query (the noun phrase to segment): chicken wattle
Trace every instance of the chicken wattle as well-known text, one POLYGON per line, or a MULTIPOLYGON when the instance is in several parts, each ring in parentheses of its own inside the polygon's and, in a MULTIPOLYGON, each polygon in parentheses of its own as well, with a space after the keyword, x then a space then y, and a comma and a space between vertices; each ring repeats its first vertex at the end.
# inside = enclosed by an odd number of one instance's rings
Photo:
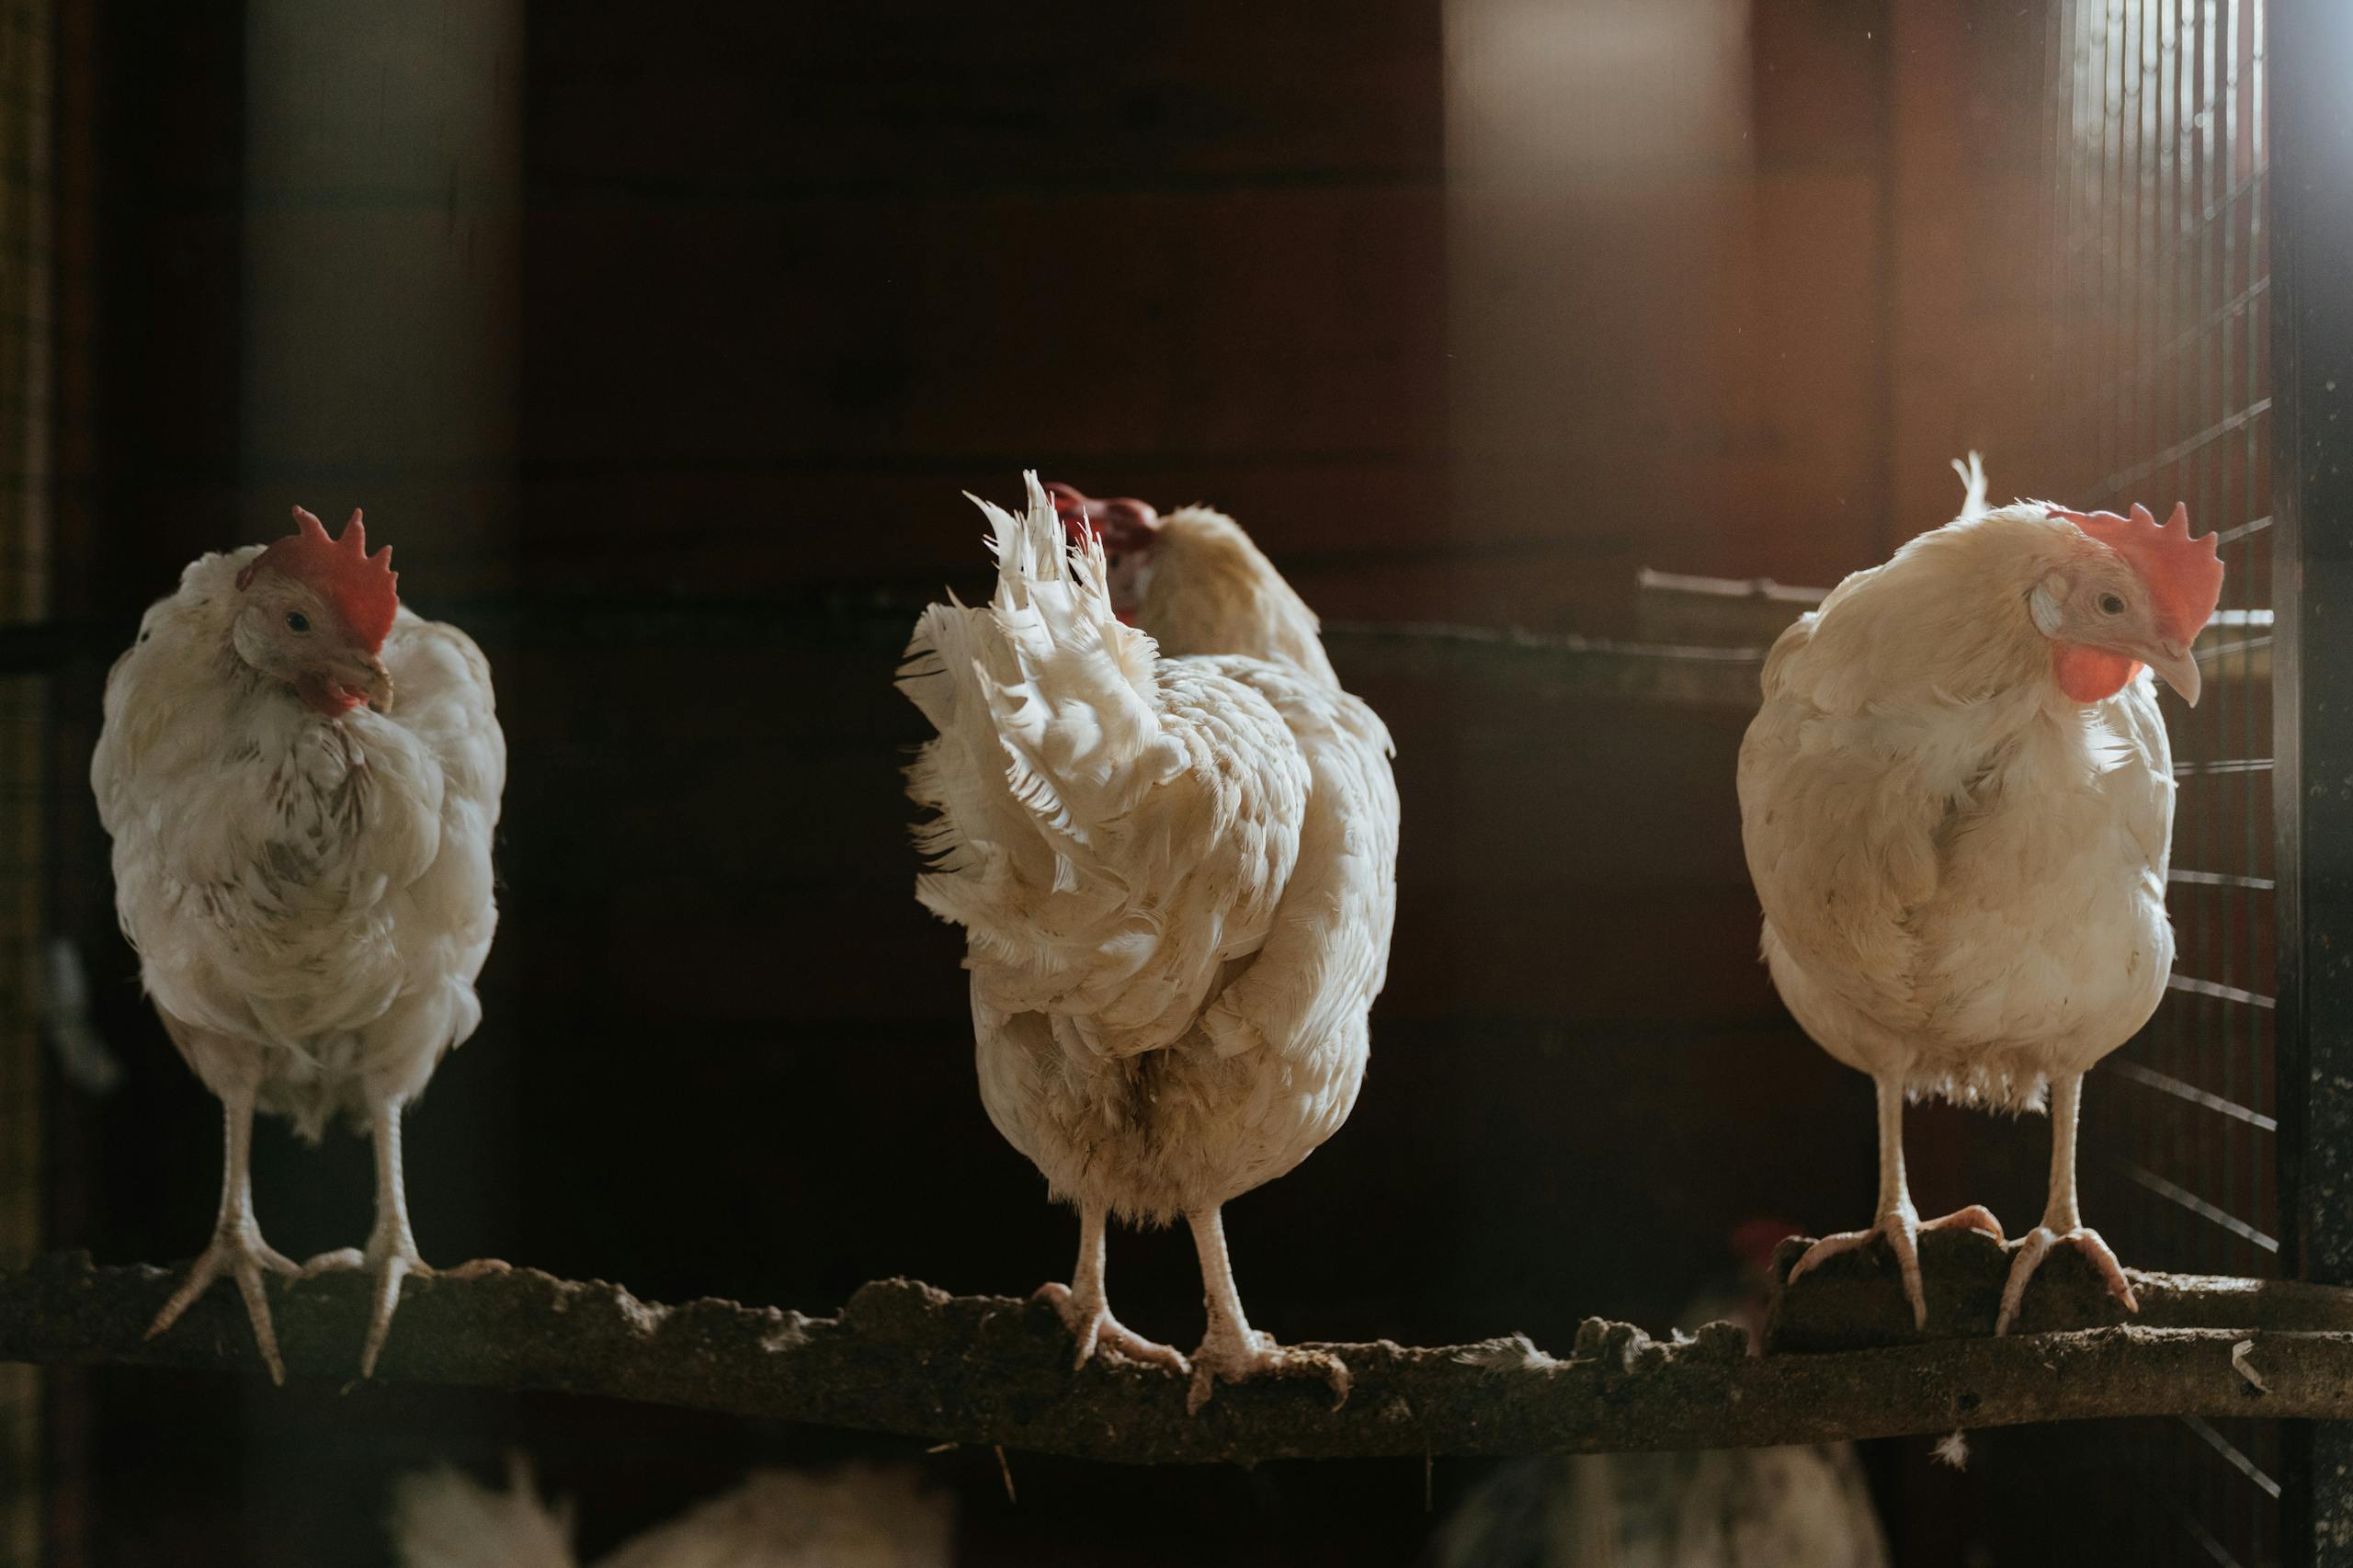
MULTIPOLYGON (((416 1253, 402 1183, 401 1116, 447 1051, 473 1033, 483 1013, 473 983, 488 954, 496 919, 490 859, 506 762, 485 659, 465 633, 400 608, 388 548, 369 556, 358 511, 333 540, 314 516, 296 507, 297 532, 268 545, 203 556, 185 568, 177 592, 153 605, 109 675, 90 778, 112 850, 119 923, 140 955, 142 982, 179 1053, 225 1108, 222 1197, 213 1240, 148 1332, 160 1334, 223 1274, 240 1286, 265 1364, 284 1380, 262 1275, 366 1268, 377 1280, 362 1372, 373 1371, 405 1275, 429 1273, 416 1253), (326 1253, 300 1268, 264 1243, 253 1211, 248 1151, 256 1109, 285 1116, 312 1142, 339 1113, 374 1134, 378 1213, 367 1247, 326 1253)), ((506 1267, 486 1259, 458 1273, 506 1267)))
POLYGON ((1988 510, 1972 458, 1969 500, 1957 520, 1911 540, 1885 564, 1853 574, 1776 642, 1763 671, 1764 701, 1740 752, 1739 791, 1747 862, 1764 910, 1762 953, 1790 1012, 1824 1051, 1875 1079, 1879 1105, 1880 1195, 1874 1225, 1817 1242, 1790 1277, 1837 1253, 1883 1239, 1894 1254, 1918 1325, 1927 1318, 1915 1242, 1919 1229, 1961 1223, 2002 1234, 1992 1216, 1977 1206, 1922 1225, 1905 1183, 1900 1119, 1905 1097, 1933 1095, 1998 1108, 2037 1108, 2049 1094, 2054 1148, 2043 1221, 2017 1244, 1997 1324, 2007 1331, 2036 1267, 2055 1244, 2080 1247, 2128 1308, 2133 1294, 2112 1252, 2078 1213, 2074 1152, 2083 1074, 2143 1027, 2163 997, 2175 949, 2165 902, 2176 787, 2151 670, 2194 704, 2201 684, 2191 644, 2219 602, 2222 571, 2212 535, 2192 540, 2181 507, 2164 528, 2138 506, 2128 517, 2026 502, 1988 510))

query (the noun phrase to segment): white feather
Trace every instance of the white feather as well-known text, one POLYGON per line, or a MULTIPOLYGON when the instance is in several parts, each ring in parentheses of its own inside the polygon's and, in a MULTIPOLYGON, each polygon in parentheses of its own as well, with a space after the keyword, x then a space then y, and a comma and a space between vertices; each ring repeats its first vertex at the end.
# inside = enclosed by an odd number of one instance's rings
POLYGON ((1963 483, 1965 491, 1963 505, 1958 516, 1958 520, 1972 520, 1984 514, 1987 509, 1987 483, 1980 453, 1973 450, 1967 454, 1965 460, 1954 460, 1951 465, 1963 483))

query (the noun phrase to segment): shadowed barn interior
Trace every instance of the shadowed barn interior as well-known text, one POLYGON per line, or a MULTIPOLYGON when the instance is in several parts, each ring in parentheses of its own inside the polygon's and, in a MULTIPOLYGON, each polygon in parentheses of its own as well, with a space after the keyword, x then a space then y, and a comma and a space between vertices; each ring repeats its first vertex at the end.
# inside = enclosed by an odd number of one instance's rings
MULTIPOLYGON (((989 591, 974 494, 1010 504, 1026 467, 1091 491, 1232 512, 1325 620, 1335 665, 1393 732, 1404 822, 1393 960, 1355 1115, 1312 1161, 1229 1210, 1236 1273, 1279 1339, 1447 1344, 1518 1331, 1560 1350, 1591 1314, 1663 1326, 1734 1266, 1734 1229, 1761 1216, 1813 1235, 1858 1222, 1873 1170, 1870 1085, 1797 1031, 1762 970, 1732 779, 1764 644, 1803 604, 1735 580, 1824 588, 1958 510, 1951 459, 1983 449, 1995 494, 2188 501, 2203 528, 2268 520, 2256 6, 2125 5, 2115 86, 2163 137, 2181 104, 2219 104, 2199 157, 2215 275, 2143 320, 2128 278, 2068 267, 2150 241, 2052 168, 2097 80, 2085 6, 1922 0, 1375 0, 1370 4, 834 7, 706 0, 378 7, 348 0, 8 0, 43 21, 56 108, 43 592, 40 823, 33 858, 48 928, 74 943, 114 1084, 40 1055, 40 1245, 160 1263, 190 1255, 216 1200, 216 1116, 140 995, 85 777, 107 662, 196 553, 274 536, 289 505, 366 513, 413 608, 467 627, 492 660, 510 754, 483 1025, 409 1117, 410 1201, 429 1259, 494 1256, 666 1301, 710 1295, 827 1312, 873 1278, 1018 1295, 1067 1268, 1074 1226, 976 1100, 960 935, 916 906, 902 768, 926 728, 891 684, 915 612, 941 589, 989 591), (2188 333, 2196 374, 2145 347, 2188 333)), ((47 1562, 260 1567, 390 1562, 379 1528, 396 1477, 448 1457, 486 1476, 522 1449, 600 1551, 761 1463, 898 1459, 955 1493, 971 1563, 1412 1563, 1487 1462, 1377 1460, 1139 1470, 975 1449, 562 1396, 83 1368, 42 1374, 47 1562)), ((2105 1073, 2088 1089, 2086 1207, 2132 1263, 2263 1274, 2277 1207, 2267 1142, 2179 1130, 2184 1054, 2237 1040, 2233 1098, 2270 1118, 2268 1048, 2219 1012, 2161 1019, 2138 1078, 2105 1073), (2254 1236, 2189 1221, 2148 1182, 2170 1137, 2254 1236)), ((1931 1465, 1927 1438, 1868 1445, 1863 1461, 1898 1562, 2059 1562, 2120 1538, 2109 1492, 2138 1466, 2221 1464, 2194 1437, 1988 1432, 1965 1474, 1931 1465)), ((2185 803, 2178 861, 2227 879, 2176 893, 2188 971, 2245 995, 2269 969, 2268 780, 2217 770, 2185 803)), ((2022 1229, 2040 1203, 2045 1129, 1925 1106, 1910 1123, 1922 1207, 1982 1201, 2022 1229)), ((358 1240, 371 1187, 366 1142, 336 1133, 313 1152, 270 1122, 256 1137, 256 1198, 275 1244, 296 1257, 358 1240)), ((1199 1281, 1182 1229, 1112 1238, 1125 1321, 1179 1345, 1199 1332, 1199 1281)), ((2268 756, 2268 666, 2209 670, 2234 694, 2177 754, 2218 761, 2268 756)), ((2255 528, 2223 601, 2245 627, 2271 602, 2255 528)), ((2183 1482, 2260 1539, 2263 1510, 2183 1482)))

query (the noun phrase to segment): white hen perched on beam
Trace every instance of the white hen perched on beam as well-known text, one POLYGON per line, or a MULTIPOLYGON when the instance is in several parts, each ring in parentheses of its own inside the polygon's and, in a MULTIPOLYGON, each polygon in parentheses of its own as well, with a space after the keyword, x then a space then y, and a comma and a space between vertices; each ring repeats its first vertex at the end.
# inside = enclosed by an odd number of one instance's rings
POLYGON ((1195 1409, 1224 1381, 1290 1369, 1322 1373, 1344 1399, 1347 1371, 1328 1354, 1279 1348, 1249 1327, 1227 1259, 1221 1206, 1295 1166, 1342 1124, 1353 1106, 1368 1055, 1368 1009, 1383 983, 1393 913, 1398 812, 1387 732, 1369 708, 1339 688, 1308 608, 1231 518, 1199 507, 1161 517, 1139 501, 1093 502, 1058 486, 1058 505, 1031 474, 1025 517, 986 506, 1001 576, 989 607, 932 606, 918 623, 900 685, 939 732, 910 771, 912 797, 939 813, 917 832, 935 869, 917 886, 925 906, 966 928, 981 1093, 993 1122, 1081 1212, 1081 1244, 1072 1284, 1048 1287, 1086 1359, 1099 1346, 1182 1369, 1186 1358, 1124 1328, 1109 1314, 1103 1280, 1106 1220, 1191 1223, 1206 1285, 1209 1328, 1191 1365, 1195 1409))
MULTIPOLYGON (((2084 1251, 2129 1310, 2134 1298, 2112 1252, 2078 1213, 2074 1152, 2083 1074, 2142 1028, 2163 996, 2174 948, 2165 901, 2175 795, 2168 741, 2147 665, 2193 704, 2201 684, 2191 645, 2218 602, 2223 570, 2211 535, 2192 540, 2182 506, 2163 528, 2139 506, 2129 517, 2025 502, 1988 511, 1973 457, 1962 515, 1906 544, 1884 565, 1854 574, 1778 640, 1763 671, 1764 701, 1740 752, 1739 794, 1747 861, 1764 910, 1763 951, 1780 995, 1817 1044, 1876 1081, 1881 1187, 1874 1225, 1819 1241, 1790 1274, 1880 1238, 1893 1253, 1917 1325, 1927 1317, 1900 1130, 1904 1097, 1930 1093, 2001 1108, 2035 1108, 2052 1091, 2052 1172, 2044 1221, 2018 1244, 1996 1323, 2006 1332, 2041 1259, 2060 1244, 2084 1251)), ((1973 1206, 1936 1222, 2002 1232, 1988 1211, 1973 1206)))
MULTIPOLYGON (((426 1272, 410 1230, 401 1166, 401 1116, 447 1051, 473 1033, 482 1015, 474 986, 496 924, 490 859, 506 762, 486 661, 465 633, 400 608, 387 549, 369 557, 358 510, 333 541, 313 515, 296 507, 297 532, 268 545, 203 556, 185 569, 177 592, 153 605, 109 676, 90 778, 112 851, 120 926, 141 956, 142 981, 175 1046, 224 1108, 226 1155, 216 1235, 149 1332, 161 1333, 224 1273, 240 1286, 264 1362, 284 1381, 261 1272, 298 1272, 263 1241, 253 1213, 248 1158, 256 1108, 286 1116, 313 1143, 339 1112, 374 1134, 378 1184, 376 1221, 366 1249, 325 1253, 301 1272, 363 1267, 378 1277, 374 1312, 360 1365, 371 1373, 406 1274, 426 1272)), ((486 1259, 458 1273, 506 1267, 486 1259)))

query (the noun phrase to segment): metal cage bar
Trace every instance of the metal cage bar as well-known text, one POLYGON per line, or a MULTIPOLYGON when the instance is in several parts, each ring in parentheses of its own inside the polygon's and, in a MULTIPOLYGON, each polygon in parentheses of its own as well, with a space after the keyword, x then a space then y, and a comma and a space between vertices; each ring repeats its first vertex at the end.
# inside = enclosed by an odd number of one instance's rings
MULTIPOLYGON (((2353 657, 2353 122, 2345 90, 2353 74, 2353 10, 2337 0, 2273 0, 2276 227, 2272 237, 2277 298, 2271 337, 2279 430, 2272 475, 2277 571, 2275 829, 2281 878, 2278 979, 2284 1262, 2300 1278, 2353 1284, 2353 711, 2341 685, 2353 657)), ((2296 1561, 2331 1568, 2353 1563, 2353 1423, 2312 1424, 2290 1435, 2289 1510, 2296 1561)))
MULTIPOLYGON (((2007 449, 2029 457, 2035 491, 2112 509, 2187 502, 2199 532, 2214 530, 2227 570, 2222 604, 2199 651, 2208 696, 2195 710, 2165 698, 2179 788, 2168 899, 2177 937, 2174 978, 2157 1017, 2086 1085, 2086 1211, 2136 1265, 2257 1276, 2280 1273, 2286 1221, 2276 1173, 2289 1112, 2277 1076, 2276 908, 2285 894, 2273 844, 2274 511, 2268 469, 2277 411, 2269 348, 2272 303, 2267 0, 2052 0, 2044 16, 2044 300, 2051 348, 2031 427, 1995 432, 1995 466, 2007 449)), ((2270 1564, 2284 1555, 2284 1436, 2278 1423, 2168 1421, 2103 1429, 2099 1510, 2138 1562, 2270 1564), (2145 1506, 2153 1481, 2167 1494, 2167 1508, 2145 1506)))

